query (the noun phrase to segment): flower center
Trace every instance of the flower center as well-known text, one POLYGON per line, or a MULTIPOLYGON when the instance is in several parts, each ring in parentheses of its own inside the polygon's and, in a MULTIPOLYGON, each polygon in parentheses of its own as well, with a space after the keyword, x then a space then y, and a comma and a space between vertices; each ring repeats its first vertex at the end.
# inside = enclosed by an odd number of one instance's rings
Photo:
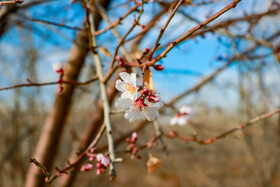
POLYGON ((126 84, 125 86, 126 90, 132 93, 135 93, 136 89, 133 85, 129 84, 126 84))

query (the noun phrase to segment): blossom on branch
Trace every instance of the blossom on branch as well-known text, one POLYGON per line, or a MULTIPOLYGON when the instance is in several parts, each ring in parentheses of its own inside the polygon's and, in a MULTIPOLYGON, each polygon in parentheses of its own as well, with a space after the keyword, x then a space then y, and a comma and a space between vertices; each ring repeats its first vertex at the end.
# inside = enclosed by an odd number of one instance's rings
POLYGON ((136 75, 135 73, 131 73, 131 75, 125 72, 120 73, 120 75, 123 81, 120 80, 120 79, 116 81, 116 87, 119 91, 124 92, 120 95, 122 96, 116 100, 115 106, 119 109, 126 110, 125 113, 124 117, 130 121, 130 122, 134 122, 136 120, 142 118, 140 117, 145 117, 149 120, 147 121, 152 121, 159 117, 158 107, 157 104, 159 103, 160 99, 156 91, 147 89, 148 88, 139 89, 137 88, 136 83, 136 75))
POLYGON ((174 117, 170 120, 170 124, 172 125, 176 125, 177 124, 181 126, 185 125, 191 120, 193 113, 191 108, 187 106, 183 106, 179 109, 179 113, 174 117))
POLYGON ((125 72, 122 72, 118 75, 120 76, 122 80, 118 79, 116 82, 116 89, 122 92, 121 97, 122 98, 136 99, 137 95, 136 78, 136 74, 134 73, 129 74, 125 72))
POLYGON ((51 66, 53 66, 53 70, 57 72, 59 74, 63 73, 64 72, 64 68, 62 63, 60 62, 56 62, 58 63, 55 63, 51 66))

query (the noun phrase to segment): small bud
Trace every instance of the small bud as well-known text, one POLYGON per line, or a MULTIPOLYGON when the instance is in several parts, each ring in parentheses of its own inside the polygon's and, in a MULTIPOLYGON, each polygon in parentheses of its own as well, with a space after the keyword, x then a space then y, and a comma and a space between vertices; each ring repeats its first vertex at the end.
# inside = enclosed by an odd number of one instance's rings
POLYGON ((60 77, 57 81, 58 83, 62 82, 62 79, 60 77))
POLYGON ((94 157, 92 156, 90 156, 89 159, 89 161, 94 161, 94 157))
POLYGON ((134 143, 137 141, 138 137, 137 133, 135 132, 133 132, 132 135, 131 142, 134 143))
POLYGON ((132 148, 136 145, 132 143, 128 145, 130 146, 128 147, 132 148))
POLYGON ((98 168, 102 168, 103 166, 103 164, 99 163, 97 163, 96 166, 98 168))
POLYGON ((166 68, 162 65, 158 64, 159 65, 154 65, 153 68, 157 71, 162 71, 166 68))
POLYGON ((129 143, 130 143, 130 138, 126 138, 126 142, 129 143))
POLYGON ((106 167, 108 167, 110 164, 110 159, 104 156, 101 161, 102 164, 106 167))
POLYGON ((149 96, 148 96, 147 100, 152 103, 156 103, 159 102, 160 98, 156 96, 151 95, 149 96))
POLYGON ((125 62, 121 61, 119 61, 118 65, 121 67, 125 67, 125 62))
POLYGON ((138 148, 133 148, 132 153, 132 154, 136 154, 139 150, 138 148))
POLYGON ((90 151, 90 153, 93 153, 97 150, 95 148, 91 148, 90 151))
POLYGON ((150 49, 149 48, 145 48, 144 51, 145 54, 149 53, 150 49))
POLYGON ((82 166, 80 170, 81 171, 88 171, 92 169, 93 167, 93 165, 91 164, 86 164, 82 166))
POLYGON ((121 57, 117 55, 115 59, 118 61, 121 61, 121 57))
POLYGON ((60 62, 59 62, 57 63, 56 63, 52 65, 54 70, 55 71, 59 74, 60 74, 64 73, 63 66, 64 65, 60 62))
POLYGON ((101 161, 104 156, 102 153, 98 153, 100 154, 97 154, 96 159, 98 162, 102 162, 101 161))
POLYGON ((145 96, 147 96, 149 92, 150 91, 146 88, 145 87, 142 91, 142 94, 145 96))
POLYGON ((97 169, 96 174, 99 175, 103 173, 102 169, 97 169))
POLYGON ((58 91, 60 94, 63 90, 63 87, 61 86, 58 87, 58 91))

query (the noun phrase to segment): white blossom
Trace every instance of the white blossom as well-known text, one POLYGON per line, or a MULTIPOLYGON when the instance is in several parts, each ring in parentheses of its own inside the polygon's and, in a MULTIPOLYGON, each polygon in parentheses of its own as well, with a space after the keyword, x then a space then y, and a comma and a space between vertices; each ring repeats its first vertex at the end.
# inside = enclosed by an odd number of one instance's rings
POLYGON ((57 72, 61 71, 62 69, 63 71, 63 64, 61 62, 57 62, 57 63, 52 64, 53 70, 57 72))
POLYGON ((130 100, 132 99, 124 98, 118 98, 115 104, 118 109, 126 109, 125 116, 123 116, 131 122, 135 122, 134 121, 141 118, 141 117, 145 117, 149 120, 147 121, 152 121, 159 117, 158 108, 159 107, 153 106, 151 105, 153 104, 144 101, 143 99, 139 99, 139 98, 134 101, 130 100))
POLYGON ((191 120, 193 113, 191 108, 187 106, 183 106, 179 109, 179 113, 174 117, 170 120, 170 124, 172 125, 176 125, 177 124, 181 126, 185 125, 191 120))
POLYGON ((121 98, 128 98, 132 100, 135 100, 137 97, 136 77, 136 75, 135 73, 131 73, 131 74, 124 72, 122 72, 118 75, 122 78, 116 81, 116 89, 124 93, 121 94, 121 98))

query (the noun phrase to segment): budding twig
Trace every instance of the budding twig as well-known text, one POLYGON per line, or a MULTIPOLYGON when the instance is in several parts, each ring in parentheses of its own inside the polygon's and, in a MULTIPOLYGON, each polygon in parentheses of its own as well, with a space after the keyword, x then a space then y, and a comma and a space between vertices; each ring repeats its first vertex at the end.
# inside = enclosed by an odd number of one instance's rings
POLYGON ((84 82, 80 82, 68 80, 61 80, 60 82, 56 81, 54 82, 38 83, 30 82, 30 81, 28 78, 27 80, 29 83, 18 84, 16 85, 5 87, 0 88, 0 91, 5 90, 13 89, 23 87, 35 87, 51 85, 62 84, 76 85, 78 86, 82 85, 86 85, 96 81, 97 79, 98 81, 98 77, 94 77, 94 78, 88 80, 84 82))
POLYGON ((112 127, 110 115, 110 107, 108 99, 107 91, 106 90, 106 85, 101 81, 105 78, 104 77, 102 69, 102 65, 100 57, 96 49, 97 43, 96 45, 95 31, 94 24, 93 15, 86 6, 85 6, 87 13, 87 21, 89 28, 89 33, 90 47, 96 67, 97 73, 97 75, 99 79, 101 96, 103 101, 104 111, 104 122, 106 127, 107 137, 109 148, 109 154, 111 162, 110 163, 110 174, 111 178, 115 177, 116 173, 114 163, 115 158, 114 147, 114 143, 112 131, 112 127))
POLYGON ((229 10, 235 7, 241 0, 235 0, 218 12, 209 18, 205 21, 201 23, 184 34, 180 37, 174 41, 158 56, 154 58, 150 61, 146 62, 148 66, 150 66, 154 64, 158 61, 165 57, 168 52, 180 43, 192 35, 193 33, 202 28, 211 22, 216 19, 229 10))
POLYGON ((171 20, 174 16, 176 12, 180 6, 184 1, 185 0, 180 0, 175 7, 168 19, 164 26, 160 31, 159 35, 152 49, 148 58, 150 60, 151 60, 155 51, 159 45, 159 42, 165 31, 171 20))
POLYGON ((205 140, 203 140, 197 139, 197 135, 195 134, 191 137, 187 137, 178 135, 178 133, 173 131, 173 132, 166 134, 163 135, 170 138, 177 138, 182 140, 186 142, 190 142, 191 141, 195 142, 199 144, 203 144, 205 145, 210 144, 216 141, 216 140, 224 138, 229 135, 237 131, 241 130, 250 126, 261 120, 272 117, 272 116, 277 114, 280 113, 280 109, 275 110, 275 111, 258 116, 252 119, 246 123, 240 125, 232 129, 226 131, 216 136, 214 136, 205 140))

